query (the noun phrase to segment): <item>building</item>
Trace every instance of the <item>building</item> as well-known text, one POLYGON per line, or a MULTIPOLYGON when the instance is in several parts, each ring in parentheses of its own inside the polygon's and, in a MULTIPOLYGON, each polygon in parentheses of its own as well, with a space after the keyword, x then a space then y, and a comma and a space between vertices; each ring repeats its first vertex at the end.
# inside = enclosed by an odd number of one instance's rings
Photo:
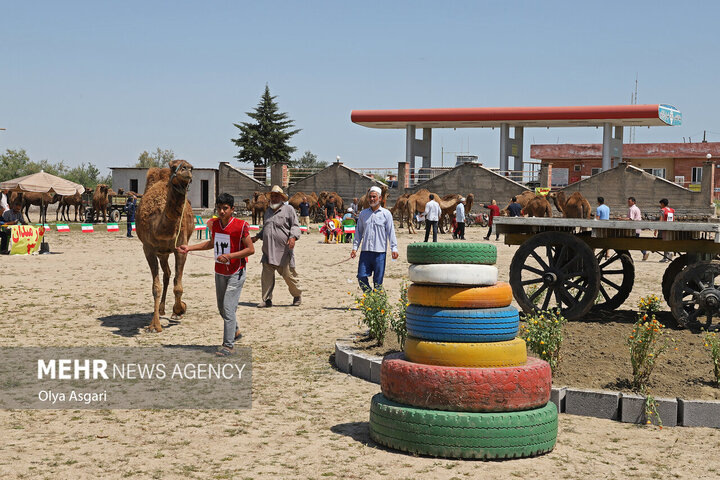
MULTIPOLYGON (((208 168, 201 168, 193 167, 193 178, 188 191, 188 197, 193 209, 208 208, 213 208, 218 192, 217 188, 218 182, 218 169, 208 168)), ((111 167, 113 187, 116 191, 121 188, 127 191, 132 191, 141 194, 145 191, 146 179, 148 168, 124 167, 111 167)))
MULTIPOLYGON (((666 179, 691 190, 699 189, 702 179, 703 163, 707 161, 707 154, 714 161, 720 160, 720 142, 703 142, 699 143, 648 143, 624 144, 622 148, 622 161, 656 176, 666 179)), ((560 187, 577 182, 602 171, 602 144, 559 144, 557 145, 531 145, 530 152, 531 158, 540 160, 544 169, 551 163, 552 179, 552 186, 560 187)), ((720 169, 715 169, 715 185, 720 184, 720 169)))

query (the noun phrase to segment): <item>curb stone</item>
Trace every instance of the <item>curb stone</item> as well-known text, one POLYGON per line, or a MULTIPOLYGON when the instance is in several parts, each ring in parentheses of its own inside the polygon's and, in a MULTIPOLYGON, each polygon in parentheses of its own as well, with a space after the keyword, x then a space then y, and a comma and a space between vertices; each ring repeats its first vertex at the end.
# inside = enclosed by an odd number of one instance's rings
MULTIPOLYGON (((622 394, 621 401, 621 416, 620 421, 627 423, 645 424, 647 420, 645 414, 645 397, 640 395, 630 394, 622 394)), ((662 398, 656 397, 657 410, 663 426, 670 427, 678 425, 679 401, 675 398, 662 398)), ((651 422, 656 425, 659 424, 654 417, 651 422)))
MULTIPOLYGON (((619 392, 578 389, 567 387, 552 387, 550 400, 558 406, 558 413, 563 413, 609 419, 632 423, 637 423, 632 418, 632 413, 636 403, 644 410, 644 397, 631 394, 623 394, 619 392), (594 404, 598 409, 593 410, 594 404)), ((720 428, 720 401, 689 400, 666 398, 656 398, 664 426, 680 426, 720 428), (676 416, 673 423, 673 410, 676 416)), ((337 339, 335 346, 335 361, 338 370, 379 385, 382 357, 361 353, 353 348, 353 338, 337 339), (361 366, 355 368, 356 363, 361 366)))

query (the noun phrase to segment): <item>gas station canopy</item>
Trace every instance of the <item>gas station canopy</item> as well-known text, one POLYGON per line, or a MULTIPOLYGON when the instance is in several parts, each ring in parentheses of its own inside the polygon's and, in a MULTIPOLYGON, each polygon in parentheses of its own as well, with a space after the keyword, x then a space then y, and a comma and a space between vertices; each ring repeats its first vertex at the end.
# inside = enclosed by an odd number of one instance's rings
POLYGON ((410 125, 419 128, 480 128, 508 126, 513 127, 599 127, 609 125, 616 127, 649 126, 672 126, 681 124, 682 115, 675 107, 663 104, 645 105, 587 106, 552 107, 513 107, 410 109, 387 110, 352 110, 350 121, 369 128, 404 129, 410 125))

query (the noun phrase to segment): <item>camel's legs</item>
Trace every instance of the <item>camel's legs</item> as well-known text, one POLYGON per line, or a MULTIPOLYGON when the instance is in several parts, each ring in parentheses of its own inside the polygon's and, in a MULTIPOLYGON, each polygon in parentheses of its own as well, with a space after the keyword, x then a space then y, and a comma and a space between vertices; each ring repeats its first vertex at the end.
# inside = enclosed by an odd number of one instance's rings
POLYGON ((159 254, 158 256, 163 273, 163 287, 161 300, 159 310, 159 315, 165 315, 165 307, 166 295, 170 279, 171 272, 168 261, 169 254, 159 254))
POLYGON ((174 287, 175 303, 173 307, 173 318, 179 319, 186 311, 186 304, 181 299, 183 292, 182 279, 184 268, 184 266, 187 256, 186 254, 181 254, 176 251, 174 254, 175 256, 175 268, 174 287))
POLYGON ((154 311, 152 320, 148 328, 149 331, 161 332, 162 330, 159 317, 160 293, 160 285, 158 261, 157 257, 154 252, 150 251, 145 245, 143 249, 149 266, 151 271, 152 281, 152 292, 154 300, 154 311))

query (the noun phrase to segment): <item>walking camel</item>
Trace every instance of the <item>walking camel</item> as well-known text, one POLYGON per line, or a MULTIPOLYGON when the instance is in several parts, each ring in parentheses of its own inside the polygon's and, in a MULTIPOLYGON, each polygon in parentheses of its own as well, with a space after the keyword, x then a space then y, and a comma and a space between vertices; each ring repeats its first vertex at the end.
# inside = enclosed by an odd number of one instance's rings
POLYGON ((187 190, 192 179, 192 165, 184 160, 175 160, 169 163, 169 168, 152 168, 148 170, 145 192, 139 207, 136 220, 136 232, 143 245, 143 250, 150 268, 153 281, 152 290, 154 301, 154 313, 148 331, 162 332, 159 316, 165 314, 165 300, 171 273, 168 261, 169 254, 175 254, 175 272, 173 292, 175 297, 172 319, 180 319, 186 311, 186 304, 181 299, 183 293, 182 276, 187 254, 178 253, 176 246, 187 244, 194 229, 194 220, 191 206, 187 198, 187 190), (158 261, 163 271, 163 285, 161 294, 158 261))
POLYGON ((564 191, 557 191, 549 194, 553 201, 558 211, 566 218, 578 218, 591 219, 591 207, 587 199, 579 192, 575 192, 566 198, 564 191))

